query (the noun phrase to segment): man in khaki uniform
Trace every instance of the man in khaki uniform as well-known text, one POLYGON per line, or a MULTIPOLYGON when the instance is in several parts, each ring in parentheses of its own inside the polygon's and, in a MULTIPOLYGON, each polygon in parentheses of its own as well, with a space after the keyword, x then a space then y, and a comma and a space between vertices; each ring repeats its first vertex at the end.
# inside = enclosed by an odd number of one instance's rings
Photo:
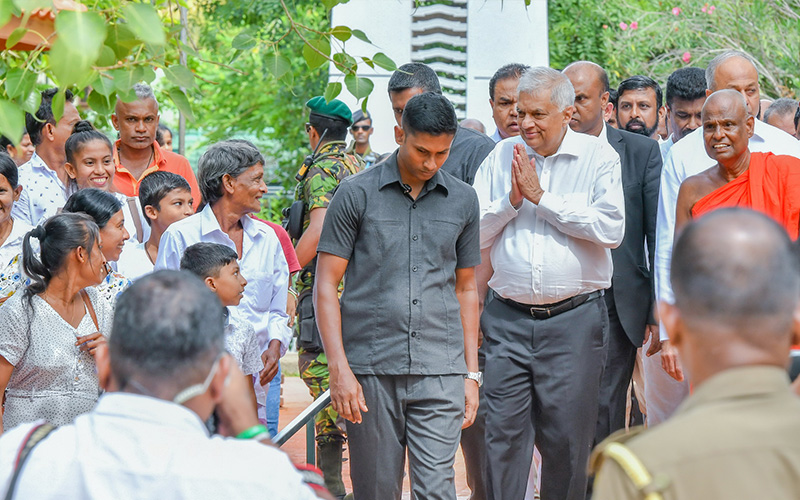
POLYGON ((595 449, 590 468, 600 470, 594 485, 594 500, 648 499, 655 500, 722 498, 728 500, 766 498, 773 500, 796 499, 800 493, 800 398, 791 393, 786 368, 791 343, 800 341, 800 315, 798 308, 800 273, 787 232, 766 216, 739 207, 711 213, 685 227, 674 249, 671 272, 675 304, 660 303, 659 311, 693 385, 693 393, 668 421, 641 434, 613 435, 595 449))

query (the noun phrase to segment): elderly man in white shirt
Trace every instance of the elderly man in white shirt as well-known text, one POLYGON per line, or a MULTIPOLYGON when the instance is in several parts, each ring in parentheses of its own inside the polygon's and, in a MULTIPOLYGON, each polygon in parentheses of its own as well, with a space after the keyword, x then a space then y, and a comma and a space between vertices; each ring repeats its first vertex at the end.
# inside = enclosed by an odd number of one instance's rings
POLYGON ((45 219, 57 213, 67 201, 67 176, 64 166, 66 162, 65 144, 80 118, 76 108, 71 102, 72 94, 70 90, 65 91, 66 98, 62 117, 56 122, 52 110, 51 103, 58 89, 52 88, 41 92, 41 103, 35 117, 26 112, 26 128, 36 151, 28 162, 19 167, 19 184, 23 186, 19 200, 14 203, 12 214, 15 220, 22 221, 32 226, 37 226, 45 219))
POLYGON ((527 70, 520 79, 518 107, 521 136, 501 142, 481 165, 474 184, 481 204, 481 247, 490 247, 494 273, 489 282, 494 297, 485 307, 481 323, 486 348, 485 391, 487 406, 486 427, 489 499, 524 498, 535 438, 542 454, 542 499, 584 499, 587 485, 586 469, 597 417, 599 386, 608 332, 608 318, 602 291, 610 286, 612 274, 611 250, 622 242, 624 231, 624 200, 619 156, 604 139, 574 132, 568 127, 573 112, 574 90, 568 78, 553 69, 540 67, 527 70))
MULTIPOLYGON (((662 171, 657 219, 655 270, 657 300, 672 302, 673 298, 669 280, 670 264, 674 238, 677 197, 681 183, 690 176, 695 175, 713 166, 715 162, 705 152, 702 127, 686 136, 672 147, 667 155, 662 171)), ((688 394, 688 387, 674 349, 669 345, 668 332, 661 327, 662 352, 644 360, 645 386, 649 424, 654 425, 668 418, 688 394)), ((733 89, 743 94, 750 114, 757 115, 760 107, 760 92, 757 67, 749 55, 738 51, 726 51, 713 59, 706 69, 707 96, 720 89, 733 89)), ((772 152, 779 155, 788 155, 800 158, 800 143, 785 132, 756 119, 754 133, 748 144, 751 152, 772 152)))
POLYGON ((303 477, 282 452, 270 445, 266 428, 256 420, 245 379, 234 361, 224 350, 223 309, 216 297, 200 280, 186 272, 165 271, 139 279, 119 300, 108 347, 100 347, 96 355, 99 383, 107 390, 90 413, 77 417, 74 423, 52 430, 41 422, 21 425, 0 437, 0 491, 10 491, 13 498, 97 500, 116 499, 241 499, 306 500, 331 497, 320 485, 323 479, 309 472, 303 477), (221 435, 210 437, 204 423, 215 411, 221 435))
MULTIPOLYGON (((172 224, 161 238, 155 269, 178 269, 183 252, 190 245, 200 242, 212 242, 228 246, 237 252, 242 275, 248 280, 240 306, 230 308, 231 314, 242 322, 251 322, 258 337, 265 369, 261 372, 260 383, 264 393, 257 392, 261 404, 265 398, 270 382, 277 372, 279 361, 288 348, 291 336, 286 309, 289 275, 288 266, 279 240, 274 230, 265 223, 249 216, 261 209, 260 201, 267 189, 263 179, 264 158, 253 145, 245 141, 231 140, 215 144, 204 153, 199 162, 198 179, 203 199, 209 203, 201 212, 172 224)), ((259 404, 259 416, 265 419, 264 407, 259 404)))

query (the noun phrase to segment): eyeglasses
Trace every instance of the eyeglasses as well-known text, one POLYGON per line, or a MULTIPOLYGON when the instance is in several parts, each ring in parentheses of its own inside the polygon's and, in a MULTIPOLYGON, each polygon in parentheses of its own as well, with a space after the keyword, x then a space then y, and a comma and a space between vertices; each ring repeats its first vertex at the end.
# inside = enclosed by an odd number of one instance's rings
POLYGON ((363 131, 367 131, 373 127, 371 125, 367 125, 357 126, 355 125, 351 127, 352 132, 356 132, 360 130, 363 131))

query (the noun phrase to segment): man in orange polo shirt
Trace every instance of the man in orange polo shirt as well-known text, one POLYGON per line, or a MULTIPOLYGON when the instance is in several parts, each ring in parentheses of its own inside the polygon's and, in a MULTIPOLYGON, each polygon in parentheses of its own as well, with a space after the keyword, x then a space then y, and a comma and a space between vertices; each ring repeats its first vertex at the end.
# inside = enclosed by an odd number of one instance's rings
POLYGON ((195 175, 187 159, 181 155, 161 149, 155 139, 159 121, 158 104, 150 86, 142 83, 133 86, 138 99, 128 103, 118 100, 115 109, 115 113, 111 115, 113 127, 119 132, 120 139, 116 141, 114 156, 116 171, 114 178, 114 185, 117 191, 128 196, 138 196, 139 184, 147 174, 159 170, 177 174, 185 178, 190 186, 195 206, 199 206, 201 197, 195 175))

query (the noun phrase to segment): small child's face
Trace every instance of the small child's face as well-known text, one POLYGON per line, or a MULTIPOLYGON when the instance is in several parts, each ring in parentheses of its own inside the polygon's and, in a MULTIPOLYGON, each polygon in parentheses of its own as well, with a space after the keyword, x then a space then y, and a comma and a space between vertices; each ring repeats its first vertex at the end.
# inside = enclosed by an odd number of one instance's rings
POLYGON ((183 189, 174 189, 162 198, 157 209, 152 206, 148 206, 151 210, 146 210, 154 224, 158 224, 162 231, 167 229, 173 223, 181 220, 193 214, 194 210, 193 205, 194 201, 190 192, 183 189), (155 214, 155 218, 150 215, 155 214))
POLYGON ((241 274, 238 262, 234 261, 221 268, 217 277, 211 278, 216 293, 224 306, 235 306, 239 304, 243 296, 243 292, 247 283, 246 279, 241 274))

